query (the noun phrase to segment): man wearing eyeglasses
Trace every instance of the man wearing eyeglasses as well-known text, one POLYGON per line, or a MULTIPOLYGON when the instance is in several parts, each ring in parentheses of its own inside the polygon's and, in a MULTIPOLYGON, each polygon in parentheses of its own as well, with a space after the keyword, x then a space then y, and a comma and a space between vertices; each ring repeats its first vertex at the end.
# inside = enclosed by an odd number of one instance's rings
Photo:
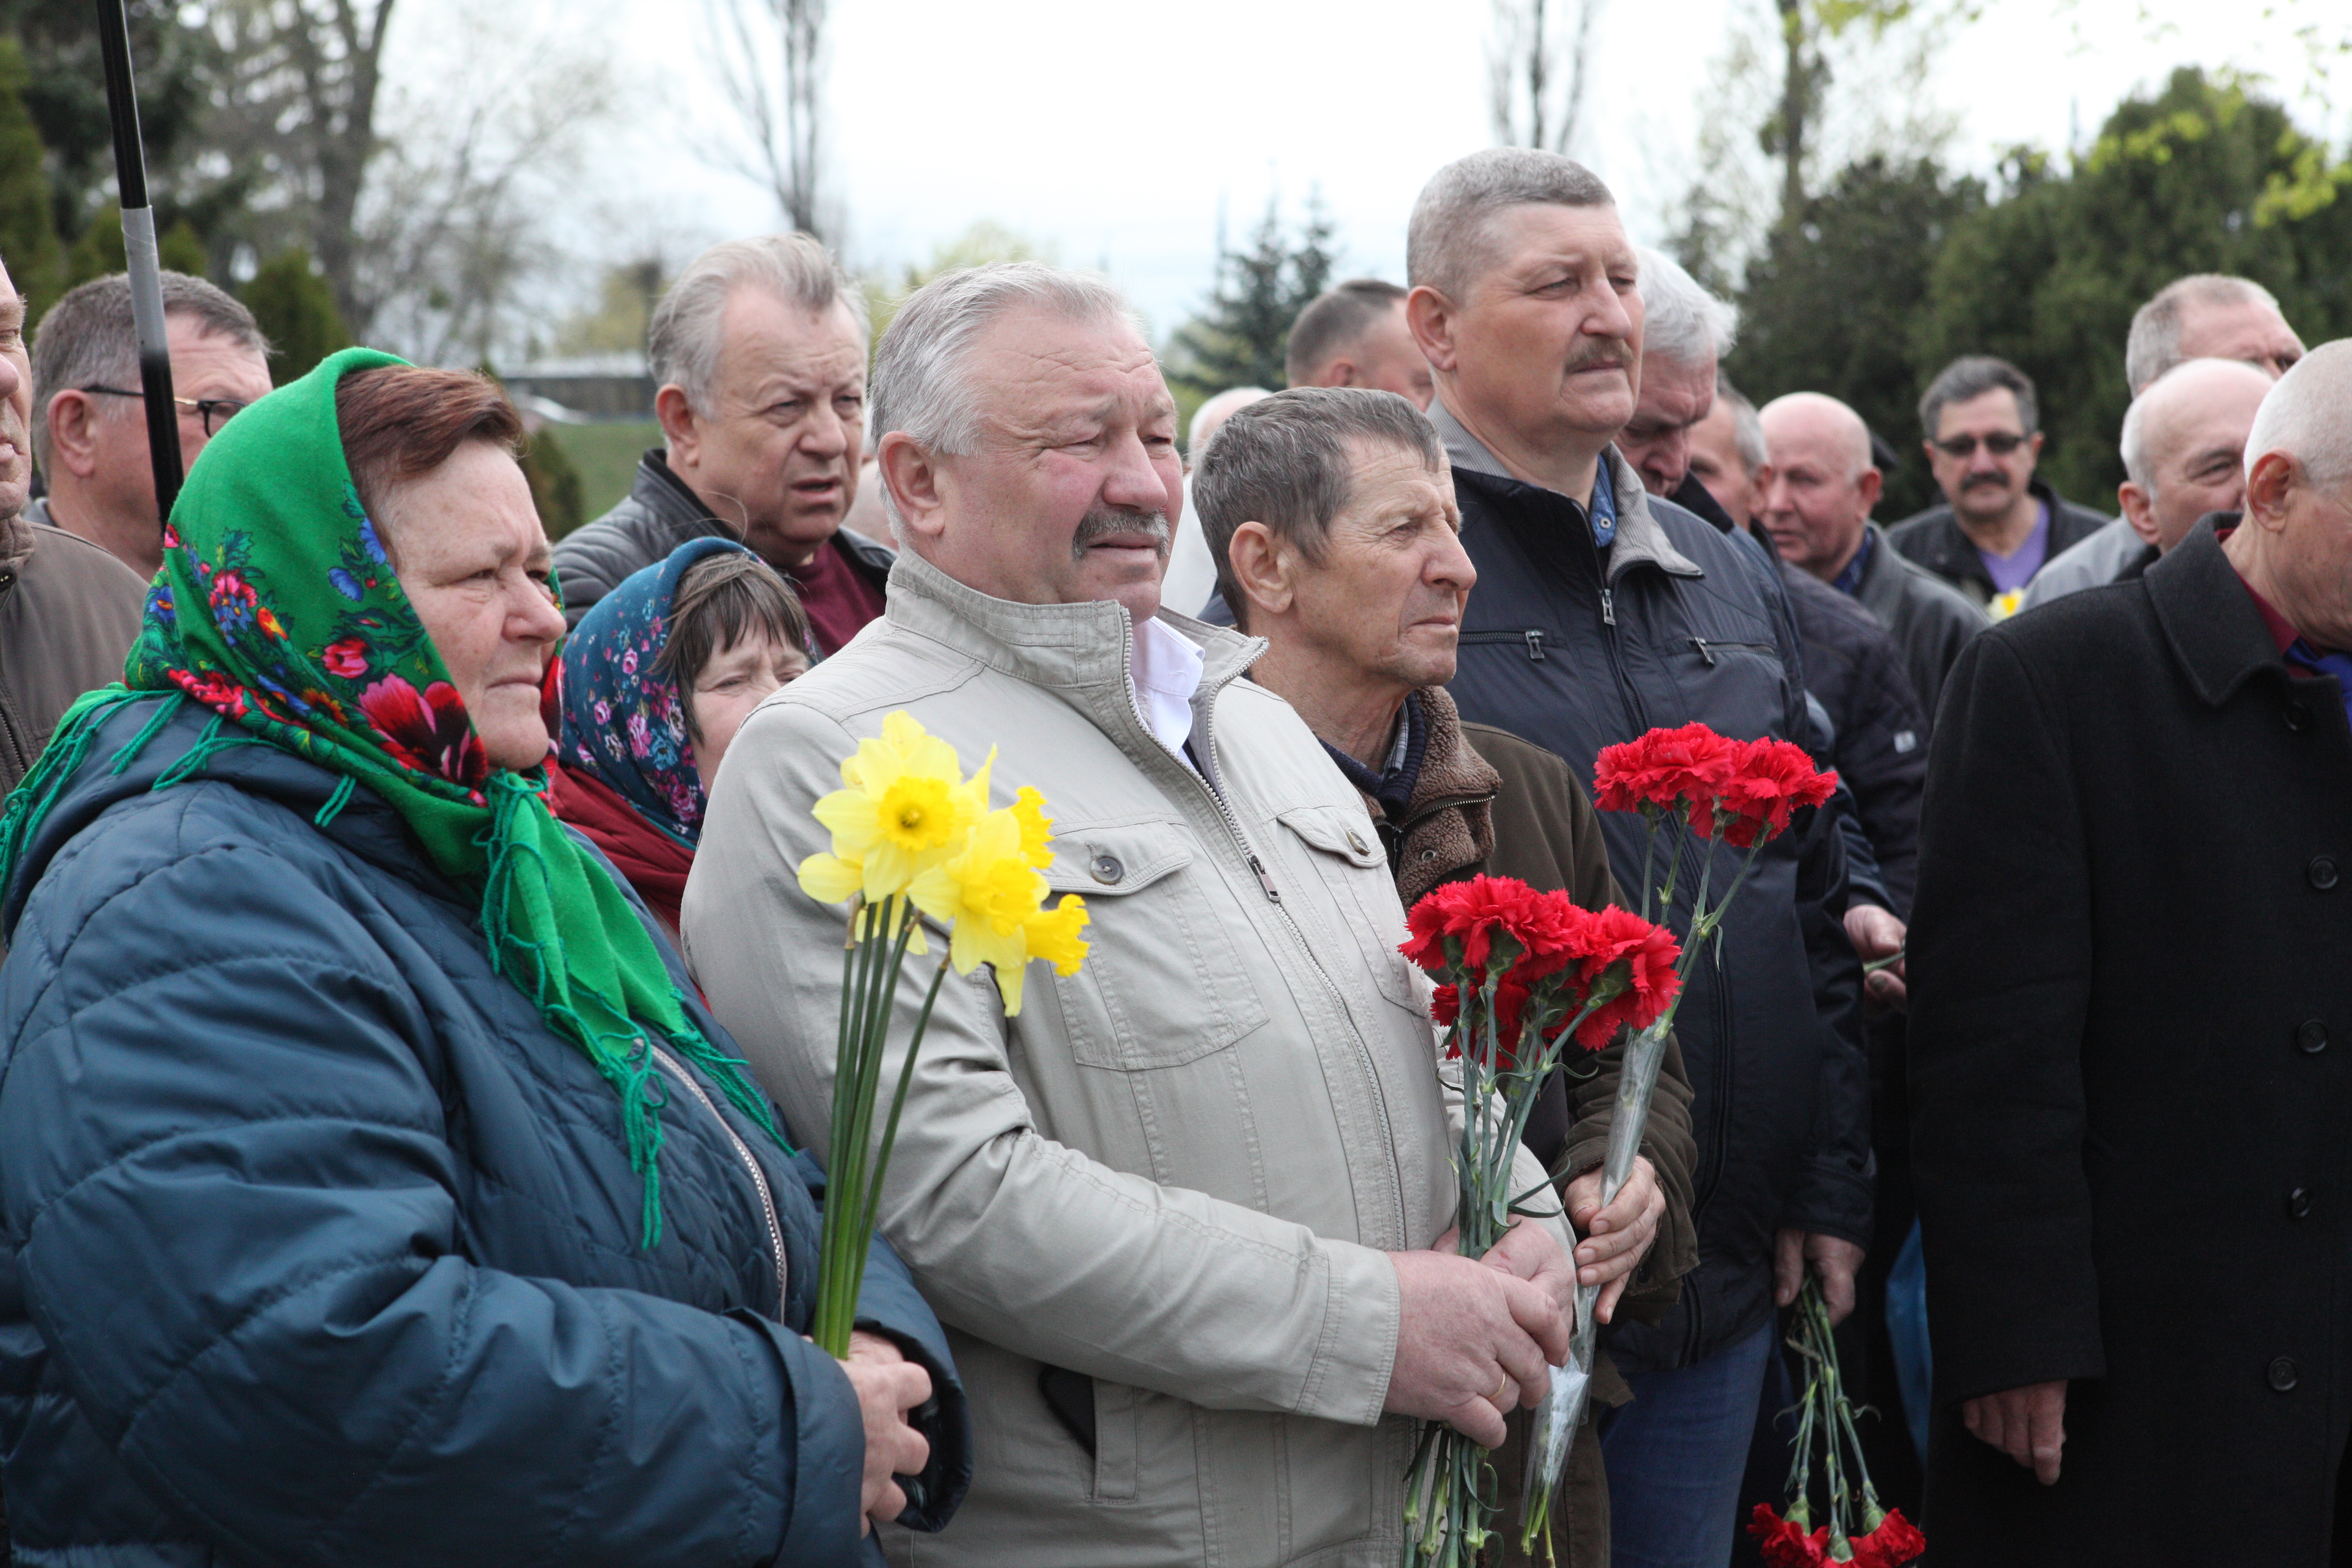
MULTIPOLYGON (((101 545, 144 578, 161 568, 162 543, 128 279, 117 274, 91 280, 68 292, 41 320, 34 345, 32 441, 47 491, 26 514, 101 545)), ((165 270, 162 284, 183 460, 191 465, 214 433, 240 409, 271 391, 267 341, 248 309, 205 279, 165 270)))
POLYGON ((1921 399, 1920 413, 1928 463, 1947 502, 1891 526, 1887 540, 1898 552, 1944 578, 1998 619, 2015 610, 2026 586, 2045 563, 2107 524, 2107 517, 2065 501, 2034 474, 2042 442, 2032 381, 2014 365, 1992 356, 1972 355, 1956 360, 1937 374, 1921 399))

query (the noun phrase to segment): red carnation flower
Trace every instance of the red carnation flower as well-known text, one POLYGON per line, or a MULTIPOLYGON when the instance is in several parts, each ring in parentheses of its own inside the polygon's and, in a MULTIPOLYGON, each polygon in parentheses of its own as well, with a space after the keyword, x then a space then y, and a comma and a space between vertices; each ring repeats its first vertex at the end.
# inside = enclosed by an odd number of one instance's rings
POLYGON ((386 752, 408 766, 473 788, 488 776, 487 756, 455 688, 446 681, 433 681, 421 695, 410 682, 395 674, 367 688, 359 699, 362 711, 384 742, 386 752))
POLYGON ((1787 830, 1793 808, 1822 805, 1835 790, 1836 773, 1817 771, 1806 751, 1793 743, 1767 738, 1741 746, 1734 767, 1719 784, 1713 821, 1695 815, 1691 826, 1704 838, 1719 827, 1725 842, 1742 848, 1787 830))
POLYGON ((368 645, 362 637, 349 637, 328 645, 322 651, 321 661, 325 668, 337 678, 348 680, 356 680, 365 677, 368 669, 368 645))
MULTIPOLYGON (((1497 1071, 1508 1071, 1517 1066, 1525 1016, 1531 994, 1528 986, 1506 977, 1496 986, 1497 1071)), ((1458 1024, 1460 1008, 1458 986, 1451 984, 1438 986, 1433 998, 1432 1015, 1439 1026, 1452 1029, 1458 1024)), ((1465 1054, 1459 1036, 1448 1044, 1447 1056, 1450 1059, 1465 1054)))
POLYGON ((1829 1563, 1827 1526, 1819 1527, 1808 1534, 1800 1524, 1780 1518, 1768 1504, 1758 1504, 1746 1531, 1758 1541, 1760 1554, 1769 1568, 1815 1568, 1829 1563))
POLYGON ((1720 784, 1737 763, 1739 744, 1696 721, 1674 730, 1654 729, 1635 740, 1601 749, 1595 763, 1595 803, 1603 810, 1640 810, 1647 814, 1693 816, 1710 805, 1720 784))
POLYGON ((1924 1534, 1896 1510, 1889 1510, 1877 1528, 1868 1534, 1852 1538, 1856 1568, 1906 1568, 1923 1555, 1927 1546, 1924 1534))
POLYGON ((1657 1021, 1678 993, 1681 979, 1675 968, 1682 948, 1670 930, 1612 905, 1587 915, 1578 971, 1583 995, 1590 995, 1594 985, 1615 973, 1625 987, 1593 1011, 1577 1029, 1577 1043, 1588 1051, 1605 1048, 1621 1025, 1638 1032, 1657 1021))
POLYGON ((1483 976, 1497 933, 1535 932, 1544 928, 1544 914, 1537 907, 1540 896, 1521 880, 1480 875, 1466 881, 1443 885, 1418 900, 1408 916, 1410 937, 1399 949, 1414 964, 1434 974, 1459 968, 1483 976))

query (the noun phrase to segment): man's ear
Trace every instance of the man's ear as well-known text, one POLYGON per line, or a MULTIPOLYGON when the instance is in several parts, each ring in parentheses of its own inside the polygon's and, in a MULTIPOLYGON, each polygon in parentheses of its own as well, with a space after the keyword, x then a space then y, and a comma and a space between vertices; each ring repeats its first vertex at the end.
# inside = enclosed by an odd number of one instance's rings
POLYGON ((1289 610, 1296 593, 1289 553, 1264 523, 1246 520, 1236 528, 1227 548, 1228 571, 1235 584, 1251 602, 1251 609, 1281 616, 1289 610))
POLYGON ((2294 461, 2284 451, 2273 451, 2262 455, 2253 464, 2248 475, 2242 508, 2245 520, 2274 532, 2283 529, 2286 519, 2289 493, 2296 481, 2294 461))
POLYGON ((2127 480, 2118 486, 2117 494, 2121 513, 2134 532, 2147 545, 2158 544, 2157 525, 2152 513, 2152 494, 2137 484, 2127 480))
POLYGON ((1352 360, 1344 357, 1329 363, 1315 384, 1330 387, 1350 387, 1359 384, 1357 378, 1357 366, 1352 360))
POLYGON ((1458 361, 1454 339, 1456 307, 1433 287, 1420 285, 1410 291, 1405 302, 1406 322, 1418 346, 1433 371, 1449 374, 1456 369, 1458 361))
POLYGON ((698 460, 701 434, 699 423, 682 386, 668 383, 657 390, 655 410, 665 437, 667 462, 674 469, 682 465, 691 467, 698 460))
POLYGON ((936 540, 943 531, 945 508, 940 488, 940 474, 936 460, 903 430, 887 433, 876 449, 877 476, 894 505, 900 525, 912 539, 936 540))
POLYGON ((1865 517, 1875 508, 1883 492, 1884 475, 1874 466, 1864 469, 1856 483, 1856 489, 1865 517))
POLYGON ((93 397, 75 388, 68 388, 54 395, 44 416, 47 423, 51 463, 85 480, 95 474, 99 465, 95 421, 101 416, 93 397))

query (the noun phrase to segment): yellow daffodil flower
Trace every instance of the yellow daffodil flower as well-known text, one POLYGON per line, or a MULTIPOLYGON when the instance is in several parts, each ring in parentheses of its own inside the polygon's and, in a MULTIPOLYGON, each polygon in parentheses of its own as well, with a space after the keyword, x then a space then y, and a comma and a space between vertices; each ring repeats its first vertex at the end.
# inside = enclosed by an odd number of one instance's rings
POLYGON ((1029 957, 1051 963, 1057 974, 1066 977, 1077 973, 1090 947, 1078 934, 1089 921, 1082 897, 1066 893, 1052 910, 1041 910, 1024 921, 1024 938, 1029 957))
POLYGON ((912 716, 900 710, 887 717, 882 736, 866 738, 841 767, 845 787, 820 798, 813 814, 832 833, 834 864, 824 868, 819 879, 826 886, 836 885, 839 866, 856 865, 864 898, 877 902, 904 892, 920 872, 955 852, 963 837, 986 810, 990 757, 969 781, 962 779, 953 748, 928 733, 912 716))
POLYGON ((961 851, 923 871, 908 890, 921 911, 950 928, 950 962, 961 974, 985 962, 992 967, 1008 1016, 1019 1014, 1024 972, 1028 957, 1025 922, 1036 914, 1047 889, 1045 879, 1022 855, 1022 828, 1011 808, 990 812, 972 830, 961 851))
POLYGON ((1055 858, 1051 847, 1053 819, 1045 813, 1045 797, 1033 786, 1024 785, 1019 788, 1011 810, 1021 829, 1021 853, 1028 864, 1040 869, 1049 867, 1055 858))

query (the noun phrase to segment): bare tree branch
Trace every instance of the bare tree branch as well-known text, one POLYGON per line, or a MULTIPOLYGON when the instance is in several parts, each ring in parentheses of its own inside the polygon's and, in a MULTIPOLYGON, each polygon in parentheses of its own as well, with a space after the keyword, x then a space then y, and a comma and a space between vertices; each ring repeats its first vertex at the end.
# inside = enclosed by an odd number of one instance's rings
POLYGON ((705 0, 709 58, 723 100, 737 122, 736 134, 715 140, 703 150, 709 162, 770 189, 791 227, 835 238, 823 185, 823 54, 829 0, 705 0))
POLYGON ((1499 142, 1566 153, 1575 137, 1585 100, 1594 25, 1603 0, 1494 0, 1495 32, 1488 57, 1488 104, 1494 134, 1499 142), (1574 18, 1564 28, 1557 23, 1572 7, 1574 18))

